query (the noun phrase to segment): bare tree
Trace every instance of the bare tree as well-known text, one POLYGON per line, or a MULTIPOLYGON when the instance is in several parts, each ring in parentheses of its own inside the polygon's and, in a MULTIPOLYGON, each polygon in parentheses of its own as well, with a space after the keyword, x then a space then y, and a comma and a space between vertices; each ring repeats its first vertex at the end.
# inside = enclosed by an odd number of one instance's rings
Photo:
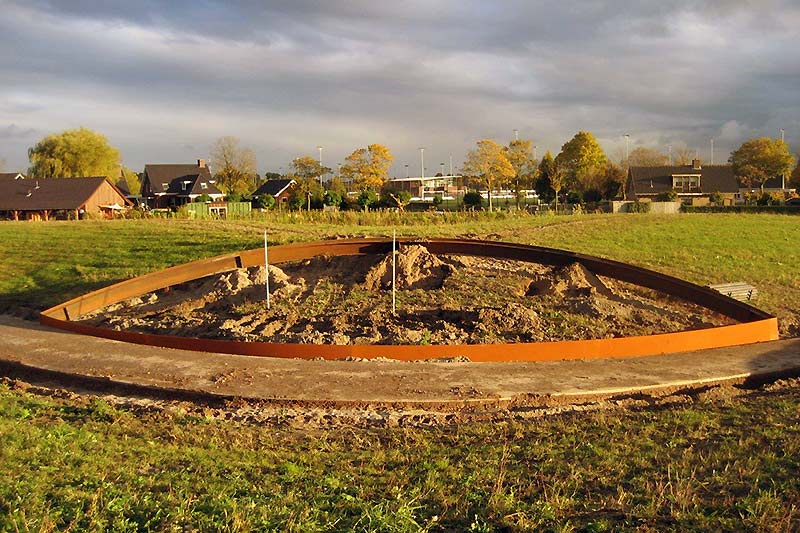
POLYGON ((250 191, 256 172, 256 158, 254 152, 249 148, 240 147, 238 137, 226 136, 217 140, 211 148, 211 168, 216 171, 214 175, 220 189, 227 194, 244 194, 250 191))

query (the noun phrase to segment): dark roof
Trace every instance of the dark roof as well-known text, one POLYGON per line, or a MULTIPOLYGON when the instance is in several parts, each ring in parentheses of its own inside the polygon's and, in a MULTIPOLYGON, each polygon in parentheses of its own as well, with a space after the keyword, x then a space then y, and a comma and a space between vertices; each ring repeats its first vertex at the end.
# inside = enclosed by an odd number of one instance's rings
POLYGON ((149 179, 152 194, 162 193, 181 196, 195 194, 199 195, 206 194, 212 195, 217 194, 223 194, 215 184, 208 167, 195 164, 146 164, 144 174, 144 179, 149 179))
POLYGON ((268 180, 261 185, 257 189, 253 194, 253 196, 268 194, 274 197, 278 195, 288 187, 296 182, 292 179, 277 179, 273 180, 268 180))
POLYGON ((0 180, 0 211, 8 211, 12 210, 25 211, 54 210, 73 210, 81 208, 106 180, 106 177, 82 177, 80 178, 56 178, 16 180, 0 180))
POLYGON ((20 177, 20 179, 24 179, 26 177, 20 173, 0 173, 0 180, 4 180, 5 179, 9 180, 13 180, 17 178, 18 177, 20 177))
POLYGON ((737 180, 730 165, 709 165, 696 169, 691 165, 679 165, 681 166, 631 167, 629 171, 628 184, 628 192, 643 195, 661 193, 672 189, 672 175, 700 175, 700 192, 706 194, 714 192, 734 193, 739 191, 737 180))

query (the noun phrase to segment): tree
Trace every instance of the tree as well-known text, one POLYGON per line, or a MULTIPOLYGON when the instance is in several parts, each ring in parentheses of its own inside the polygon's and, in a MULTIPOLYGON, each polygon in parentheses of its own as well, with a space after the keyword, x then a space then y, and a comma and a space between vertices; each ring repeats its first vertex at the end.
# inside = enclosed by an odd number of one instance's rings
POLYGON ((253 198, 253 203, 255 208, 262 209, 270 209, 275 206, 276 201, 274 197, 270 194, 262 194, 253 198))
POLYGON ((548 203, 553 200, 553 190, 551 186, 551 176, 556 172, 556 167, 554 159, 550 151, 547 151, 540 161, 537 170, 537 176, 534 187, 540 199, 548 203))
POLYGON ((141 187, 141 182, 138 174, 131 169, 127 167, 123 166, 121 169, 121 178, 125 183, 130 194, 133 195, 139 195, 141 187))
POLYGON ((218 186, 226 195, 240 195, 249 193, 256 174, 256 158, 254 152, 249 148, 240 147, 237 137, 227 136, 218 139, 211 148, 211 165, 216 171, 214 175, 218 186))
POLYGON ((371 144, 366 148, 359 148, 348 156, 341 168, 340 173, 347 180, 351 181, 355 189, 363 191, 377 191, 382 188, 387 178, 388 169, 394 158, 385 146, 378 144, 371 144))
POLYGON ((566 174, 567 182, 563 185, 582 190, 595 188, 606 167, 607 159, 602 149, 592 133, 580 130, 573 138, 562 146, 562 150, 556 158, 557 167, 566 174))
POLYGON ((654 149, 645 147, 638 147, 630 152, 628 159, 628 166, 652 167, 659 166, 664 166, 668 164, 668 156, 654 149))
POLYGON ((292 178, 296 180, 298 184, 298 188, 307 198, 308 205, 310 210, 310 200, 312 197, 321 200, 323 195, 323 188, 319 181, 322 175, 331 171, 326 167, 322 166, 317 159, 309 156, 303 156, 293 160, 292 165, 292 178))
POLYGON ((486 187, 488 191, 489 212, 493 210, 492 192, 495 188, 506 184, 515 174, 513 167, 507 158, 503 147, 491 139, 484 139, 477 142, 477 148, 468 151, 463 169, 465 173, 475 177, 477 182, 486 187))
POLYGON ((606 200, 610 200, 614 199, 625 185, 627 176, 624 170, 619 166, 609 161, 604 174, 604 178, 599 189, 602 197, 606 200))
POLYGON ((567 184, 571 179, 571 170, 561 166, 556 162, 552 173, 550 177, 550 186, 554 193, 555 203, 555 208, 557 213, 559 194, 565 188, 567 184))
POLYGON ((514 175, 511 180, 511 184, 515 196, 517 209, 519 208, 520 202, 521 191, 530 184, 536 172, 536 163, 533 158, 532 145, 532 140, 512 140, 507 147, 504 147, 504 152, 514 171, 514 175))
POLYGON ((688 147, 683 147, 676 150, 673 154, 673 164, 678 165, 689 165, 696 156, 696 151, 691 149, 688 147))
POLYGON ((388 206, 397 208, 399 212, 404 212, 405 207, 411 202, 411 193, 405 190, 385 190, 382 194, 381 202, 388 206))
POLYGON ((800 156, 798 156, 798 163, 795 168, 791 176, 790 181, 796 188, 800 188, 800 156))
POLYGON ((469 208, 473 209, 477 207, 480 208, 482 204, 482 198, 481 194, 477 191, 469 191, 465 193, 462 200, 465 208, 469 208))
POLYGON ((746 141, 735 151, 731 153, 729 161, 735 174, 752 189, 757 183, 763 192, 764 182, 773 177, 783 176, 790 172, 795 162, 794 158, 789 151, 788 144, 780 140, 763 137, 746 141))
POLYGON ((28 150, 28 156, 31 163, 28 174, 36 178, 103 176, 111 177, 119 175, 120 165, 120 152, 115 148, 110 146, 105 136, 81 126, 79 129, 67 130, 61 133, 47 136, 34 146, 28 150))

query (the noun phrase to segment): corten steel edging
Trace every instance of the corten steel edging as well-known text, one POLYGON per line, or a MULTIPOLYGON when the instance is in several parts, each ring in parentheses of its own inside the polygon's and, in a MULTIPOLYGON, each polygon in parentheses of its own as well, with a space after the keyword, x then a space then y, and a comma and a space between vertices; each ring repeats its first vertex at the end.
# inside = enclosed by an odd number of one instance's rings
MULTIPOLYGON (((39 317, 42 324, 78 333, 140 344, 190 350, 270 357, 339 359, 349 357, 370 358, 383 357, 400 360, 410 360, 465 356, 476 362, 525 361, 545 361, 590 358, 617 358, 680 352, 774 340, 778 339, 777 318, 750 305, 734 300, 715 291, 669 276, 635 266, 577 253, 541 247, 485 241, 442 239, 427 240, 401 239, 400 245, 421 244, 433 253, 470 255, 508 259, 562 266, 577 262, 595 273, 661 291, 693 302, 739 321, 734 325, 645 336, 533 343, 448 345, 322 345, 287 343, 249 342, 181 337, 120 331, 73 322, 83 314, 150 292, 206 276, 263 264, 263 249, 255 249, 187 263, 125 281, 84 295, 44 311, 39 317)), ((270 262, 275 264, 321 256, 336 256, 387 253, 391 251, 391 241, 384 239, 356 239, 276 246, 270 249, 270 262)))

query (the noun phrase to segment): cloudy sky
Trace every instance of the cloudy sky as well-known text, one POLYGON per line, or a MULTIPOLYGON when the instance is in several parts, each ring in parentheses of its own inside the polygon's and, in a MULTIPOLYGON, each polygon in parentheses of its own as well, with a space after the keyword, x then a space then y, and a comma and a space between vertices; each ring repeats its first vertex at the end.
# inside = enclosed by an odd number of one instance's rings
POLYGON ((0 155, 8 171, 27 168, 27 148, 47 134, 84 125, 105 134, 122 153, 125 164, 140 171, 146 162, 188 162, 207 155, 214 139, 231 134, 256 151, 260 171, 285 168, 296 155, 318 155, 317 145, 323 145, 323 163, 333 167, 355 148, 375 142, 387 145, 395 156, 395 174, 419 173, 419 147, 424 145, 426 169, 435 172, 452 154, 456 167, 476 140, 489 137, 506 143, 518 128, 520 137, 533 139, 540 156, 546 148, 555 151, 579 129, 593 131, 610 156, 618 158, 628 132, 632 144, 660 148, 690 146, 708 161, 711 137, 715 138, 715 161, 721 161, 745 139, 755 136, 779 136, 782 127, 794 152, 800 151, 800 55, 797 51, 800 22, 800 4, 795 0, 648 0, 626 3, 609 0, 492 2, 419 0, 315 2, 299 0, 281 2, 202 0, 182 1, 0 0, 0 155))

